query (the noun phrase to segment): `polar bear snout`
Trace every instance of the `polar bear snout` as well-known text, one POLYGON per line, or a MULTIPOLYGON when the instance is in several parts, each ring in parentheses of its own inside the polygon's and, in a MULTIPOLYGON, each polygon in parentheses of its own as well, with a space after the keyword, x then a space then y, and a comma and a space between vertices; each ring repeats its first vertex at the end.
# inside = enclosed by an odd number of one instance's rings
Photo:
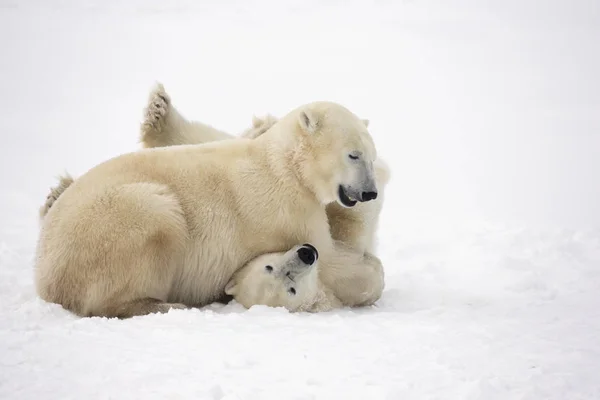
POLYGON ((354 206, 358 202, 367 202, 377 199, 378 195, 377 185, 372 162, 364 160, 358 159, 352 162, 350 171, 347 178, 342 180, 343 183, 338 186, 338 202, 345 207, 349 208, 354 206))
POLYGON ((361 182, 357 186, 359 194, 356 198, 357 201, 364 202, 370 201, 376 199, 378 195, 376 182, 372 164, 368 164, 363 170, 363 173, 359 182, 361 182))
POLYGON ((309 244, 303 244, 297 251, 298 257, 304 264, 308 265, 312 265, 318 258, 318 251, 313 245, 309 244))
POLYGON ((361 190, 357 190, 353 187, 345 187, 340 184, 338 191, 338 198, 342 205, 346 207, 353 207, 357 202, 366 202, 374 200, 378 198, 378 193, 374 184, 372 184, 361 190))

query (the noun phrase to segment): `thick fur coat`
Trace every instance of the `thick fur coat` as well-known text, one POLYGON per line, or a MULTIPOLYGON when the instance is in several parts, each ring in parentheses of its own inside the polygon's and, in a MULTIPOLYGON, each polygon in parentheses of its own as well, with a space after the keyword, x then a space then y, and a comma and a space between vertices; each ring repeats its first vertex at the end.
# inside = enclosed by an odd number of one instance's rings
POLYGON ((303 106, 291 112, 256 139, 227 140, 209 144, 157 148, 123 155, 96 166, 70 185, 48 210, 42 222, 36 260, 36 284, 39 295, 46 300, 60 304, 79 315, 125 317, 207 304, 220 296, 236 270, 260 255, 283 251, 303 242, 313 243, 321 252, 319 277, 342 305, 359 305, 369 301, 365 292, 358 290, 374 278, 364 273, 366 264, 374 263, 381 268, 379 260, 335 243, 330 234, 325 205, 335 201, 351 205, 359 197, 370 200, 376 192, 372 162, 377 156, 364 122, 336 103, 319 102, 303 106))

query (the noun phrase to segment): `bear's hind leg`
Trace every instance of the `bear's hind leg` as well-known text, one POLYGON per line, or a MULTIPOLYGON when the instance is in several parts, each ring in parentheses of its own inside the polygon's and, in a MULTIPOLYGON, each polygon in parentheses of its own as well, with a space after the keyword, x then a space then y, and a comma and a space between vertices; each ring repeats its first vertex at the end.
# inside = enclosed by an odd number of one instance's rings
POLYGON ((200 144, 220 140, 233 138, 234 137, 209 125, 194 121, 189 121, 181 115, 173 105, 170 97, 162 84, 158 83, 149 95, 148 100, 144 113, 144 120, 141 125, 140 134, 140 142, 144 148, 166 147, 167 146, 177 145, 200 144))
POLYGON ((254 116, 252 119, 252 126, 241 133, 240 136, 245 138, 254 139, 260 136, 271 128, 278 120, 277 118, 270 114, 268 114, 261 118, 254 116))
POLYGON ((69 242, 68 258, 52 259, 56 251, 49 253, 47 263, 60 266, 59 275, 47 276, 45 286, 52 285, 54 292, 59 291, 51 301, 60 303, 80 315, 124 318, 130 316, 165 311, 171 308, 183 306, 167 304, 173 281, 181 267, 188 237, 185 219, 177 198, 166 186, 152 183, 123 184, 95 198, 93 203, 74 216, 71 230, 83 232, 69 242))

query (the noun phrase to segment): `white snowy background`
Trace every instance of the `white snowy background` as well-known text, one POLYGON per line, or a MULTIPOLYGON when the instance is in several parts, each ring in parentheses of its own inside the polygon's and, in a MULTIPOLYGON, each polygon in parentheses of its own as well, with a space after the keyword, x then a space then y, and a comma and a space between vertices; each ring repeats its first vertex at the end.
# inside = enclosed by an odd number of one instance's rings
POLYGON ((0 13, 0 398, 5 399, 482 399, 599 399, 600 395, 600 7, 599 1, 435 0, 360 1, 199 1, 1 0, 0 13), (37 212, 57 174, 67 170, 76 176, 113 155, 138 149, 137 134, 148 92, 155 81, 162 81, 183 114, 235 133, 250 125, 252 113, 281 115, 304 102, 325 99, 341 102, 363 118, 369 118, 379 152, 394 168, 381 226, 379 253, 386 267, 386 290, 376 307, 310 315, 257 307, 247 311, 234 304, 125 320, 81 319, 36 297, 32 279, 32 258, 37 235, 37 212))

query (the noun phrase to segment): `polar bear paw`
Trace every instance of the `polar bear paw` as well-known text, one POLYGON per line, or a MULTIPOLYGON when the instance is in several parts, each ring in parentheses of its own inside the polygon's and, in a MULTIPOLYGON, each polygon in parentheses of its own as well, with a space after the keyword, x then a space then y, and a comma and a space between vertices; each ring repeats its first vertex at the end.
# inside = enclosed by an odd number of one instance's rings
POLYGON ((156 138, 161 135, 167 123, 167 119, 171 110, 171 101, 170 97, 165 90, 162 84, 158 83, 154 89, 149 94, 147 105, 144 111, 144 119, 141 128, 141 138, 143 142, 156 138))
POLYGON ((244 131, 241 136, 247 138, 253 139, 261 135, 271 128, 278 120, 277 118, 272 115, 268 114, 261 118, 253 115, 252 123, 252 127, 244 131))
POLYGON ((56 201, 69 186, 74 183, 74 179, 70 175, 65 173, 65 175, 59 177, 59 181, 58 185, 50 188, 50 192, 46 197, 45 203, 39 208, 39 214, 40 220, 42 220, 56 201))

